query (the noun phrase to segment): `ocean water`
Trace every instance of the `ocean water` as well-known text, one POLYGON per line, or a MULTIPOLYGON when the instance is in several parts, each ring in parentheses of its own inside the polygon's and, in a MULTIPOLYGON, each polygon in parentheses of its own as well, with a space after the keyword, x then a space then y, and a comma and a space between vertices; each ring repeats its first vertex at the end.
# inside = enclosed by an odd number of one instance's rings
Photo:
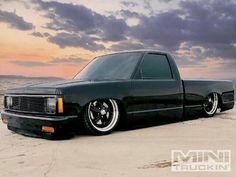
POLYGON ((57 80, 37 79, 14 79, 10 78, 9 80, 9 78, 5 79, 1 78, 0 81, 0 112, 3 108, 3 96, 4 92, 8 89, 13 88, 24 86, 30 85, 34 84, 50 82, 55 81, 57 80))

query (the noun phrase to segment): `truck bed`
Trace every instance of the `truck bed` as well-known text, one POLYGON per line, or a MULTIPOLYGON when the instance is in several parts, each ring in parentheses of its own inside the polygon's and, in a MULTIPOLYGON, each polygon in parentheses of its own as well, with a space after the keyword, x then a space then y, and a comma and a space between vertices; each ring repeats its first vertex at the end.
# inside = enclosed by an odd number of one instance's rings
POLYGON ((184 105, 186 109, 187 112, 197 110, 195 111, 201 110, 204 102, 206 98, 209 94, 214 92, 218 94, 220 100, 219 105, 221 109, 221 111, 226 111, 224 110, 232 109, 234 105, 234 90, 232 81, 224 80, 183 80, 182 83, 183 83, 184 93, 184 105))

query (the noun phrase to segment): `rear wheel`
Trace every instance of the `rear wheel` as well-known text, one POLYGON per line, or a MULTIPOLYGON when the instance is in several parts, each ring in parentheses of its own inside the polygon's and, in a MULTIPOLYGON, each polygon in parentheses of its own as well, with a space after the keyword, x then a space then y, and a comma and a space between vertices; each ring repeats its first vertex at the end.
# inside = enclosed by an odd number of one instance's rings
POLYGON ((116 101, 112 99, 104 99, 102 100, 96 100, 89 103, 86 108, 84 114, 84 118, 83 118, 86 129, 91 133, 95 135, 103 135, 111 133, 114 130, 118 123, 119 119, 119 111, 118 106, 116 101))
POLYGON ((218 107, 219 99, 217 93, 212 93, 208 95, 205 102, 203 106, 204 106, 204 113, 206 117, 210 117, 214 116, 214 115, 216 112, 218 107))

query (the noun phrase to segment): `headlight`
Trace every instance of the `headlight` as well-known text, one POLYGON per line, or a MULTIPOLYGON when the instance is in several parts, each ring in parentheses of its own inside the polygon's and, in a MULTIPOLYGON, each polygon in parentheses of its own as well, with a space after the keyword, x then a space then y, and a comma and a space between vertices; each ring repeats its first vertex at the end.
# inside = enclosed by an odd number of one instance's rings
POLYGON ((12 106, 13 104, 12 97, 10 96, 6 96, 5 99, 5 107, 8 108, 12 106))
POLYGON ((56 112, 56 108, 57 102, 56 98, 47 98, 47 107, 46 108, 48 113, 55 113, 56 112))

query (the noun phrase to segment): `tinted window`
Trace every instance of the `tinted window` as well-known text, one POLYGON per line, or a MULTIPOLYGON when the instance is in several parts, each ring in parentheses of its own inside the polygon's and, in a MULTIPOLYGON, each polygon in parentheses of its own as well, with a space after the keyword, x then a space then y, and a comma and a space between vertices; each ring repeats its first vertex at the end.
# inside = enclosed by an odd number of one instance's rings
POLYGON ((75 78, 75 79, 84 80, 93 80, 114 79, 129 79, 134 71, 135 68, 142 54, 143 53, 136 52, 132 53, 121 53, 109 55, 98 57, 95 59, 84 68, 75 78))
POLYGON ((168 79, 172 78, 171 70, 169 64, 167 57, 165 55, 155 54, 149 54, 145 55, 143 62, 141 65, 140 71, 141 77, 145 79, 145 78, 148 79, 154 78, 159 79, 168 79))

